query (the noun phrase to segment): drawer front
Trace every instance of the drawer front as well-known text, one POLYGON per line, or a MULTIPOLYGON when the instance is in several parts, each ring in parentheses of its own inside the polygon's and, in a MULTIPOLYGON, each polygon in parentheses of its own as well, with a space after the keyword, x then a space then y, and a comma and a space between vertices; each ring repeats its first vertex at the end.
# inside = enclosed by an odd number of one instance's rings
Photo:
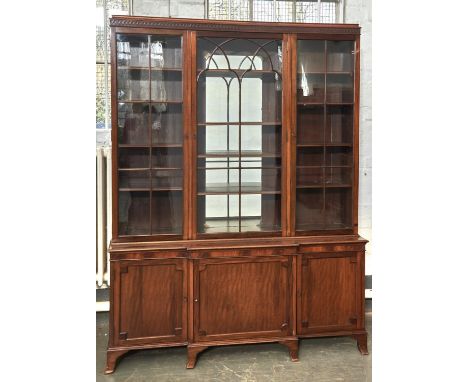
POLYGON ((286 256, 273 258, 203 259, 194 261, 194 311, 195 315, 194 326, 195 341, 226 340, 232 339, 280 337, 290 334, 291 272, 292 259, 286 256))
POLYGON ((113 288, 114 294, 113 314, 115 331, 114 336, 114 342, 119 345, 140 345, 156 343, 186 342, 187 334, 186 314, 187 300, 187 280, 186 276, 187 260, 183 259, 165 259, 163 260, 155 260, 114 262, 113 266, 116 271, 113 288))

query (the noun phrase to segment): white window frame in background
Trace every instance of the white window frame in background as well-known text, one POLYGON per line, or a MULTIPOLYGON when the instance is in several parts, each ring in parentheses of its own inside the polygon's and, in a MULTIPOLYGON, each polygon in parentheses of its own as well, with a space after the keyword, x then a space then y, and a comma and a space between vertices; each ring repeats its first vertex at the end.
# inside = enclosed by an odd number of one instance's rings
MULTIPOLYGON (((344 4, 345 0, 315 0, 318 4, 319 15, 317 19, 321 20, 322 14, 321 15, 322 10, 321 3, 336 3, 338 12, 336 14, 336 18, 334 23, 344 23, 344 4)), ((227 20, 240 20, 237 14, 232 14, 232 9, 231 5, 243 0, 228 0, 228 14, 227 20)), ((249 21, 256 21, 253 17, 253 0, 248 0, 249 6, 249 21)), ((292 4, 292 22, 296 22, 296 4, 297 0, 291 0, 292 4)), ((273 20, 267 20, 273 22, 277 21, 276 6, 277 0, 273 0, 273 20)), ((210 20, 209 9, 209 0, 205 0, 205 18, 210 20)))
MULTIPOLYGON (((99 131, 99 133, 110 134, 111 128, 109 119, 111 106, 109 102, 110 97, 106 96, 104 102, 105 113, 104 122, 104 128, 98 129, 96 127, 96 135, 99 131)), ((103 65, 106 69, 104 72, 104 91, 106 95, 110 94, 109 81, 109 71, 108 69, 110 65, 109 54, 108 50, 104 49, 104 62, 96 62, 96 64, 103 65)), ((107 0, 103 0, 103 21, 104 37, 106 40, 109 35, 110 31, 109 26, 109 16, 107 6, 107 0)), ((112 13, 116 14, 133 15, 133 0, 128 0, 128 13, 112 13)))

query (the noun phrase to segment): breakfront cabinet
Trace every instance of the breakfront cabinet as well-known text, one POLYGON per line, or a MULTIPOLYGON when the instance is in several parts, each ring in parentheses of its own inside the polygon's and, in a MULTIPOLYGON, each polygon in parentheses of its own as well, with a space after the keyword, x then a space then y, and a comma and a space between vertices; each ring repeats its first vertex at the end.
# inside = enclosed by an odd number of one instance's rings
POLYGON ((106 373, 114 372, 117 359, 130 350, 186 345, 188 353, 187 368, 194 368, 198 353, 210 346, 250 343, 277 342, 287 347, 292 361, 298 361, 298 338, 342 335, 355 337, 360 352, 367 355, 367 336, 364 324, 364 257, 366 240, 358 236, 357 215, 358 185, 359 40, 360 30, 358 25, 237 22, 137 17, 113 17, 111 41, 113 193, 111 259, 111 298, 109 343, 106 373))

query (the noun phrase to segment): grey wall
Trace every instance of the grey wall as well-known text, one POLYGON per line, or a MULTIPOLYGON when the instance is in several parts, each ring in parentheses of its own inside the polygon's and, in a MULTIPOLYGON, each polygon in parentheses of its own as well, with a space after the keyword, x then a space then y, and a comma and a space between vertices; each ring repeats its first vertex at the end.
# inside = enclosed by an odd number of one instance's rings
MULTIPOLYGON (((360 166, 359 171, 360 177, 359 200, 359 230, 361 235, 370 241, 366 248, 366 274, 371 276, 372 272, 371 254, 372 250, 371 242, 372 236, 372 217, 371 213, 372 199, 372 151, 371 147, 372 135, 372 89, 371 85, 372 75, 372 17, 371 0, 345 0, 344 23, 357 23, 361 25, 361 75, 360 122, 360 166)), ((175 17, 183 17, 204 18, 204 0, 170 0, 133 0, 134 15, 168 16, 175 17)))
POLYGON ((360 133, 359 196, 359 234, 370 241, 366 248, 366 275, 372 275, 372 259, 371 255, 372 249, 372 214, 372 130, 372 40, 372 17, 371 0, 345 0, 344 23, 358 23, 361 27, 361 42, 360 105, 360 133))

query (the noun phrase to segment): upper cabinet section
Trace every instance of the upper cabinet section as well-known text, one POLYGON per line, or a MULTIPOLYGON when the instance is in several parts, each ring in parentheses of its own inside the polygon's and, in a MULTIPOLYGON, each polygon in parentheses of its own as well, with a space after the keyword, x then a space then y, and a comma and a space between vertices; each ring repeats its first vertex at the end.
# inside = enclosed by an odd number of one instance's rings
POLYGON ((357 171, 359 55, 359 26, 350 24, 318 24, 251 22, 116 16, 109 21, 112 31, 112 153, 113 173, 112 206, 113 239, 123 241, 181 240, 308 235, 357 234, 357 171))
POLYGON ((118 232, 120 236, 175 235, 182 235, 183 208, 183 127, 182 58, 182 36, 134 34, 119 34, 115 35, 116 57, 116 94, 118 158, 118 232))

